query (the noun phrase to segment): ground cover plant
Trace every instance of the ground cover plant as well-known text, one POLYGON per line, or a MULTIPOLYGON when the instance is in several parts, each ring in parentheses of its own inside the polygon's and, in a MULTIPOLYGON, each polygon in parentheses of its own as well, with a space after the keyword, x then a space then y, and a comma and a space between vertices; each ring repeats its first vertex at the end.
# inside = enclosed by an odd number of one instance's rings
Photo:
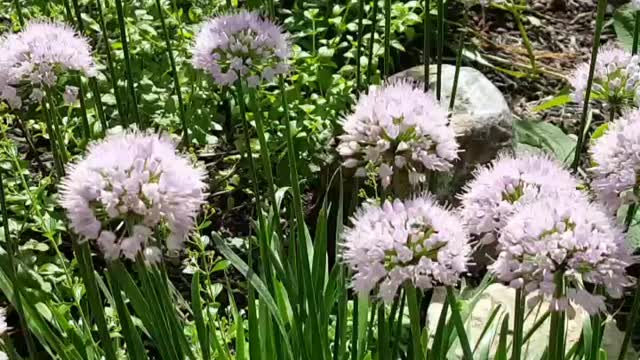
POLYGON ((353 359, 638 359, 640 302, 636 252, 639 245, 640 93, 640 4, 577 1, 381 1, 25 0, 0 1, 0 220, 0 359, 353 359), (566 25, 580 29, 571 39, 561 34, 566 25))

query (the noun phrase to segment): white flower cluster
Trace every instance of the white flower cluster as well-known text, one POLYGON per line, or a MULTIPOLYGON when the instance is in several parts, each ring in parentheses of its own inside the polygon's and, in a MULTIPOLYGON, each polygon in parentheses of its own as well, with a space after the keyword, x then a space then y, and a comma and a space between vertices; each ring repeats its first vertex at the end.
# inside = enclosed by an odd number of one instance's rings
POLYGON ((556 161, 546 155, 533 153, 524 153, 514 156, 502 154, 488 166, 484 166, 476 170, 474 179, 467 184, 464 193, 460 196, 462 207, 461 213, 472 234, 482 234, 498 230, 503 227, 520 206, 530 203, 544 196, 557 192, 577 194, 578 181, 556 161))
POLYGON ((86 39, 80 36, 66 25, 60 23, 38 22, 32 22, 27 24, 22 32, 8 35, 0 39, 0 99, 6 100, 12 108, 21 108, 24 99, 29 99, 40 102, 44 95, 44 89, 53 87, 57 84, 59 75, 68 71, 78 71, 89 77, 97 76, 97 70, 91 55, 91 49, 86 39))
POLYGON ((385 202, 382 206, 370 204, 364 205, 352 219, 353 225, 344 233, 344 260, 354 271, 354 288, 360 292, 367 293, 379 286, 379 297, 388 302, 394 299, 397 289, 406 281, 411 281, 417 288, 426 289, 438 285, 453 285, 457 283, 462 273, 466 272, 470 249, 468 242, 468 235, 460 219, 455 215, 440 206, 428 195, 403 202, 399 200, 385 202))
POLYGON ((535 301, 545 298, 553 299, 552 310, 568 310, 571 302, 581 306, 591 314, 605 309, 604 298, 599 295, 593 295, 581 287, 582 281, 603 286, 611 296, 618 297, 622 295, 624 287, 631 283, 626 274, 626 267, 632 263, 629 248, 625 245, 623 232, 616 226, 615 221, 607 216, 600 207, 585 200, 568 199, 561 195, 552 195, 522 207, 508 222, 500 233, 498 240, 501 251, 498 258, 491 268, 500 280, 509 283, 512 287, 524 289, 526 294, 533 294, 530 300, 535 301), (565 296, 558 298, 554 295, 557 286, 553 279, 557 276, 562 276, 567 288, 565 296))
POLYGON ((109 136, 91 147, 86 157, 71 167, 69 173, 63 182, 61 204, 66 209, 73 230, 86 239, 95 239, 108 260, 118 258, 121 254, 132 260, 141 250, 150 262, 157 261, 161 253, 153 234, 167 232, 166 245, 169 250, 179 249, 194 226, 195 218, 204 199, 203 171, 195 166, 187 159, 177 155, 175 146, 168 138, 149 133, 128 132, 109 136))
POLYGON ((337 150, 345 159, 343 165, 348 168, 356 168, 356 176, 363 177, 367 175, 366 165, 373 164, 378 170, 378 175, 384 187, 389 186, 394 173, 402 172, 406 174, 410 183, 414 185, 424 182, 428 171, 447 171, 452 168, 452 164, 458 157, 458 144, 455 138, 455 132, 448 124, 447 113, 430 93, 424 93, 420 84, 404 80, 389 83, 381 87, 371 87, 368 93, 361 94, 353 113, 345 118, 343 125, 344 134, 339 137, 340 141, 337 150))
POLYGON ((611 124, 605 134, 596 140, 590 151, 594 165, 590 170, 593 175, 592 186, 598 197, 611 211, 616 211, 621 204, 630 200, 637 201, 634 190, 640 183, 640 128, 640 109, 629 113, 611 124))
MULTIPOLYGON (((640 57, 624 50, 613 46, 605 46, 598 52, 593 79, 592 94, 591 99, 603 101, 618 107, 624 107, 630 105, 638 105, 640 98, 639 94, 640 90, 640 57)), ((584 101, 586 91, 588 83, 589 71, 589 63, 583 63, 576 68, 571 76, 569 81, 574 89, 572 93, 572 98, 574 102, 580 102, 584 101)))
POLYGON ((205 22, 197 36, 192 52, 193 56, 192 63, 195 68, 207 71, 212 75, 216 83, 221 86, 230 86, 241 76, 245 79, 250 87, 256 87, 262 80, 271 81, 274 76, 286 73, 289 69, 286 62, 291 52, 288 37, 279 26, 253 12, 241 12, 237 14, 220 16, 205 22))

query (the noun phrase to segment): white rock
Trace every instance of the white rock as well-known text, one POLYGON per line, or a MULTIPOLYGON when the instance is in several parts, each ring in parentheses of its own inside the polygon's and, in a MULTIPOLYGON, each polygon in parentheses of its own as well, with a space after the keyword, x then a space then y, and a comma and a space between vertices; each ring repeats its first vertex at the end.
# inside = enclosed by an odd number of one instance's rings
MULTIPOLYGON (((492 284, 481 294, 479 299, 466 323, 467 333, 472 349, 479 338, 493 311, 500 305, 504 313, 509 313, 509 337, 507 343, 510 344, 513 327, 515 290, 500 284, 492 284)), ((528 360, 539 360, 548 346, 549 328, 549 318, 543 324, 534 334, 524 347, 521 359, 528 360)), ((617 359, 624 335, 615 325, 612 319, 608 317, 601 347, 607 352, 609 359, 617 359)), ((574 317, 568 320, 566 349, 568 349, 579 340, 583 323, 590 316, 583 310, 578 308, 574 317)), ((437 291, 433 296, 427 315, 427 322, 429 326, 431 337, 435 332, 435 328, 442 309, 444 297, 444 291, 437 291)), ((545 312, 549 304, 545 302, 540 306, 535 308, 525 321, 525 333, 545 312)), ((447 359, 463 359, 463 353, 457 341, 448 354, 447 359)), ((497 346, 500 327, 503 317, 499 315, 494 320, 498 330, 492 346, 491 359, 497 346)), ((638 359, 638 354, 630 348, 625 359, 632 360, 638 359)))

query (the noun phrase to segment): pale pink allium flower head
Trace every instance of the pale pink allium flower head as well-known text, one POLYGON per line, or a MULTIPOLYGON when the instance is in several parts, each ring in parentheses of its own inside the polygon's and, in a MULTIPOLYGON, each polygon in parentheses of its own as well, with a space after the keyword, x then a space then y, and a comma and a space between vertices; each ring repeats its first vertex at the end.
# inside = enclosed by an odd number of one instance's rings
POLYGON ((498 230, 503 227, 519 207, 552 193, 558 192, 571 193, 578 197, 582 196, 576 189, 580 184, 563 166, 546 154, 523 152, 515 156, 504 153, 487 166, 483 166, 475 171, 475 178, 466 185, 464 194, 460 195, 462 216, 472 234, 482 234, 498 230))
POLYGON ((500 254, 496 262, 489 267, 496 275, 499 280, 510 284, 513 288, 523 288, 527 294, 531 294, 533 303, 544 298, 552 299, 551 305, 553 310, 569 310, 572 302, 581 306, 591 314, 605 309, 604 297, 588 293, 581 284, 585 282, 603 286, 612 297, 622 296, 624 287, 630 285, 631 281, 626 272, 626 267, 632 263, 630 250, 625 243, 624 233, 608 215, 599 206, 584 199, 578 199, 561 195, 552 195, 521 207, 510 219, 500 233, 498 240, 500 254), (566 296, 561 298, 553 298, 556 287, 554 280, 555 275, 563 277, 567 287, 566 296))
POLYGON ((12 108, 21 108, 24 99, 41 101, 43 89, 54 87, 57 83, 60 74, 70 71, 77 71, 89 77, 97 76, 97 71, 88 41, 68 26, 61 23, 35 21, 27 24, 22 32, 6 35, 0 39, 0 99, 7 101, 12 108))
POLYGON ((236 14, 226 15, 215 17, 205 22, 196 37, 195 43, 192 49, 192 63, 195 68, 207 71, 212 75, 215 82, 221 86, 230 86, 241 76, 246 80, 249 86, 255 87, 263 80, 270 81, 277 75, 286 73, 289 69, 286 63, 291 54, 289 38, 288 34, 284 33, 281 27, 253 12, 242 11, 236 14))
POLYGON ((467 233, 460 219, 455 215, 439 205, 429 196, 423 196, 403 202, 399 200, 387 201, 381 206, 366 203, 352 219, 352 226, 344 232, 343 260, 354 272, 353 285, 356 291, 367 294, 379 286, 378 295, 386 302, 392 301, 397 290, 405 281, 411 281, 417 288, 425 289, 440 285, 455 285, 466 270, 470 252, 467 233))
POLYGON ((140 251, 150 260, 159 260, 157 247, 161 246, 160 237, 166 239, 166 247, 170 250, 180 249, 194 227, 195 218, 205 197, 204 171, 188 159, 177 154, 175 144, 167 137, 151 133, 127 132, 108 136, 91 146, 85 158, 71 166, 62 184, 61 204, 65 208, 73 230, 84 239, 96 240, 107 259, 115 259, 122 255, 133 260, 140 251))
MULTIPOLYGON (((591 99, 603 101, 615 106, 620 107, 631 105, 638 105, 640 98, 639 94, 640 78, 640 57, 633 55, 627 51, 611 45, 606 45, 598 51, 593 80, 591 99)), ((589 62, 578 65, 570 77, 569 81, 574 89, 571 95, 574 102, 583 102, 585 97, 587 86, 589 71, 589 62)))
POLYGON ((637 200, 633 190, 639 184, 640 160, 640 109, 626 114, 615 122, 609 123, 609 127, 605 134, 596 140, 590 151, 594 166, 590 169, 593 177, 591 185, 597 196, 611 211, 615 211, 624 203, 637 200))
POLYGON ((357 168, 356 175, 362 177, 367 176, 367 165, 372 164, 376 169, 384 187, 389 186, 395 172, 405 172, 408 176, 409 182, 414 185, 424 182, 428 171, 449 171, 458 157, 458 145, 455 132, 448 124, 447 113, 439 104, 432 94, 423 92, 421 83, 404 80, 397 80, 388 83, 381 87, 371 87, 368 93, 361 94, 354 111, 343 120, 344 135, 339 136, 340 143, 336 149, 344 159, 343 165, 348 168, 357 168))

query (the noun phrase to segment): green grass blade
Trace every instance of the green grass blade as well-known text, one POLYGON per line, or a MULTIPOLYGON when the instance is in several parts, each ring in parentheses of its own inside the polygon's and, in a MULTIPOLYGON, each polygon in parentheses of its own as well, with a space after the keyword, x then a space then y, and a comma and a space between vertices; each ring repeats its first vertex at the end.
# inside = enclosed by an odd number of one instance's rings
POLYGON ((78 262, 82 279, 86 289, 92 316, 96 323, 101 341, 101 347, 105 352, 105 356, 107 360, 116 360, 116 355, 107 325, 104 308, 95 277, 94 269, 88 242, 79 243, 75 238, 72 242, 74 253, 78 262))
POLYGON ((389 75, 390 67, 390 39, 391 17, 391 0, 384 0, 385 25, 384 32, 384 79, 386 80, 389 75))
POLYGON ((189 145, 189 139, 188 126, 185 112, 185 108, 183 100, 179 78, 172 45, 166 25, 164 14, 164 10, 159 0, 155 1, 161 25, 170 62, 171 69, 176 95, 178 100, 179 114, 181 122, 183 135, 183 145, 187 148, 189 145))
POLYGON ((415 360, 423 360, 424 356, 421 344, 420 343, 421 335, 420 316, 420 312, 416 288, 410 284, 405 287, 405 293, 406 293, 409 310, 410 317, 411 331, 411 336, 413 344, 412 348, 414 357, 415 360))
POLYGON ((508 356, 507 344, 507 340, 509 331, 509 317, 508 312, 504 317, 501 328, 498 345, 494 359, 497 360, 507 360, 508 356))
POLYGON ((191 287, 191 291, 192 309, 198 337, 202 353, 203 359, 210 359, 209 333, 204 320, 200 288, 200 272, 196 272, 192 278, 191 287))
POLYGON ((134 120, 140 129, 145 129, 145 125, 140 117, 134 84, 132 68, 131 64, 129 46, 127 38, 126 25, 122 0, 115 0, 116 7, 121 41, 122 45, 125 63, 125 69, 127 80, 127 85, 129 93, 129 97, 132 102, 133 108, 132 113, 133 111, 134 120))
POLYGON ((127 346, 127 355, 133 360, 143 360, 147 359, 147 355, 145 354, 144 347, 141 337, 131 319, 131 315, 124 302, 119 284, 111 274, 111 268, 110 266, 107 275, 108 280, 112 288, 112 293, 116 309, 122 330, 122 334, 127 346))
POLYGON ((118 78, 113 61, 110 42, 104 17, 102 4, 101 0, 96 0, 96 8, 98 12, 98 22, 102 35, 104 46, 104 52, 107 62, 107 68, 109 72, 109 77, 113 90, 117 108, 122 127, 128 127, 128 120, 127 115, 124 109, 117 81, 118 78))
POLYGON ((284 323, 273 298, 260 278, 250 269, 246 263, 232 251, 227 244, 225 244, 221 237, 216 234, 213 234, 214 242, 222 255, 248 280, 258 293, 260 297, 260 301, 265 303, 269 311, 273 317, 281 333, 287 354, 289 359, 294 359, 292 350, 288 338, 288 334, 284 323))

